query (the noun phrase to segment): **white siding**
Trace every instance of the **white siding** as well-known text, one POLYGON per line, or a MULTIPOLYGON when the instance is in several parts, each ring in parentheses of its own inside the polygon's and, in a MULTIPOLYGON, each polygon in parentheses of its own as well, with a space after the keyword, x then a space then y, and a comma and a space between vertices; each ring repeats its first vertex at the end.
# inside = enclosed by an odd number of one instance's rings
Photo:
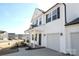
POLYGON ((79 17, 79 3, 66 3, 66 12, 67 22, 69 22, 79 17))
POLYGON ((47 34, 47 47, 54 50, 59 51, 60 51, 60 38, 59 40, 60 36, 58 33, 49 33, 51 34, 47 34))
MULTIPOLYGON (((75 49, 76 50, 75 47, 73 50, 72 46, 72 44, 74 48, 74 44, 73 42, 75 42, 79 40, 73 38, 78 38, 78 35, 74 34, 75 33, 79 33, 79 24, 75 24, 75 25, 66 26, 66 52, 68 53, 72 53, 70 54, 75 53, 78 51, 72 51, 75 49), (74 35, 74 36, 73 37, 73 35, 74 35), (76 36, 75 37, 75 35, 76 35, 76 36), (75 40, 76 41, 74 41, 74 40, 75 40)), ((78 45, 79 45, 79 44, 76 44, 79 42, 75 43, 75 45, 78 45)), ((79 46, 75 46, 77 47, 79 46)))

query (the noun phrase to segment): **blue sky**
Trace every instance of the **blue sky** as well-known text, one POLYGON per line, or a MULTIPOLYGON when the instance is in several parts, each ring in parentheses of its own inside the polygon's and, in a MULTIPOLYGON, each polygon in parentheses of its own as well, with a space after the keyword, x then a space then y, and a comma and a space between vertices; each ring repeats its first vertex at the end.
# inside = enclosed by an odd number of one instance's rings
POLYGON ((36 7, 37 9, 38 5, 37 4, 29 3, 23 3, 25 4, 21 3, 0 3, 0 30, 3 30, 9 32, 21 33, 25 32, 23 31, 25 30, 29 27, 31 18, 36 7))

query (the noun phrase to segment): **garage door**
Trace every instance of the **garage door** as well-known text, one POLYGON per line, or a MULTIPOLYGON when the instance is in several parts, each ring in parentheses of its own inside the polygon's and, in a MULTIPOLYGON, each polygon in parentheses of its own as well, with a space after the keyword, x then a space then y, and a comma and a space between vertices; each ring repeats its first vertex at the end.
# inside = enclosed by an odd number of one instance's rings
POLYGON ((60 49, 60 45, 59 34, 57 33, 53 33, 55 34, 47 34, 47 47, 51 49, 59 51, 60 49))
POLYGON ((72 54, 79 55, 79 32, 74 32, 76 33, 71 33, 71 50, 72 54))

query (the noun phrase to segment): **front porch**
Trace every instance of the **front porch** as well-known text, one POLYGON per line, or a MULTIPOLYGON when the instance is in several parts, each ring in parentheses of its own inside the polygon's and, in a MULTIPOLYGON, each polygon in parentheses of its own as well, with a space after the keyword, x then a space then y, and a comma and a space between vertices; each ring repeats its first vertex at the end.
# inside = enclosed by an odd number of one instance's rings
POLYGON ((42 46, 42 42, 43 36, 42 37, 43 33, 43 30, 41 30, 37 28, 32 28, 34 29, 30 29, 26 32, 30 34, 30 45, 33 47, 41 47, 42 46))

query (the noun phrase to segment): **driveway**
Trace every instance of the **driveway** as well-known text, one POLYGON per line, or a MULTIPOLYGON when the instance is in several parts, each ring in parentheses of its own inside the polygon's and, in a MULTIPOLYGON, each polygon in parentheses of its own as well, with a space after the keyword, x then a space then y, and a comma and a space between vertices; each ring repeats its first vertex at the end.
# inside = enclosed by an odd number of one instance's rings
POLYGON ((25 50, 25 48, 19 48, 19 52, 17 52, 9 54, 3 55, 4 56, 64 56, 64 54, 60 53, 50 49, 44 48, 32 50, 25 50))

